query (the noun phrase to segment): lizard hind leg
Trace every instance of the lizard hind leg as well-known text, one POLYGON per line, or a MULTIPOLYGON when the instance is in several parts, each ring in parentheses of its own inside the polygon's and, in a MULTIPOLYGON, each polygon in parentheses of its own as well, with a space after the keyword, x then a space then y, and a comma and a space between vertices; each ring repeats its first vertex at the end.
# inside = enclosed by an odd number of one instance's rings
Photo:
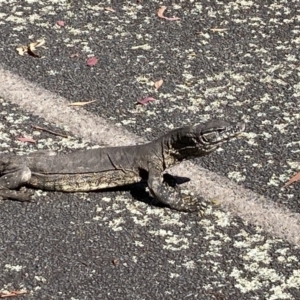
POLYGON ((25 165, 19 166, 11 165, 7 165, 3 171, 2 169, 0 180, 0 199, 12 199, 22 201, 29 201, 31 196, 32 196, 32 192, 24 191, 18 191, 14 190, 17 189, 23 185, 30 180, 31 176, 31 172, 29 168, 25 165))
POLYGON ((20 187, 30 180, 31 176, 31 170, 25 165, 20 166, 10 165, 12 166, 7 166, 1 174, 0 181, 0 189, 16 189, 20 187))

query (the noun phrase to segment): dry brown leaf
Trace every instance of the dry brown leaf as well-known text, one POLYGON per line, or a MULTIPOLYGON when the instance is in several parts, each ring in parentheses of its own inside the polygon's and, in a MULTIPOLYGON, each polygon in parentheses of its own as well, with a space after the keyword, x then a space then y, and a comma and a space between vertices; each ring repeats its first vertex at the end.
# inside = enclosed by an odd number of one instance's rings
POLYGON ((82 106, 92 103, 96 102, 96 100, 90 100, 92 101, 80 102, 74 102, 69 104, 69 106, 82 106))
POLYGON ((150 102, 157 100, 152 97, 145 97, 145 98, 138 100, 136 104, 146 105, 149 101, 150 102))
POLYGON ((154 85, 156 90, 157 90, 162 86, 163 82, 163 80, 161 79, 157 81, 154 83, 154 85))
POLYGON ((171 21, 180 20, 180 18, 176 17, 166 17, 165 18, 164 13, 167 8, 166 6, 162 6, 157 10, 157 14, 159 18, 162 18, 166 20, 171 21))
POLYGON ((77 52, 72 54, 71 53, 70 58, 78 57, 81 55, 77 52))
POLYGON ((17 47, 16 50, 17 51, 19 55, 24 56, 25 53, 27 53, 32 56, 35 57, 42 57, 34 52, 34 50, 36 50, 36 48, 41 46, 45 44, 45 39, 38 39, 37 41, 30 43, 26 46, 27 45, 22 45, 17 47))
POLYGON ((36 143, 36 140, 33 139, 29 137, 20 137, 16 139, 22 142, 36 143))
POLYGON ((33 126, 33 124, 31 127, 37 130, 38 130, 42 131, 47 132, 54 135, 63 137, 68 138, 68 136, 63 134, 57 133, 51 130, 37 126, 33 126))
POLYGON ((0 292, 0 298, 14 297, 15 296, 27 294, 27 291, 21 290, 20 291, 16 291, 4 292, 0 292))
POLYGON ((229 30, 226 28, 211 28, 210 30, 214 32, 223 32, 229 30))
POLYGON ((286 187, 290 185, 295 182, 299 181, 300 179, 300 172, 299 172, 292 177, 291 176, 290 180, 283 186, 286 187))
POLYGON ((24 56, 24 54, 28 52, 28 46, 20 45, 22 46, 18 46, 16 49, 16 51, 17 51, 19 55, 24 56))
POLYGON ((56 23, 58 26, 63 27, 65 26, 65 22, 62 20, 58 20, 56 23))
POLYGON ((27 50, 27 51, 29 55, 37 58, 40 58, 41 56, 33 51, 32 50, 29 46, 27 50))
POLYGON ((167 7, 166 6, 162 6, 158 9, 157 13, 158 17, 163 18, 164 18, 164 15, 163 14, 167 7))
POLYGON ((43 42, 41 45, 39 41, 35 41, 37 42, 33 42, 28 45, 28 54, 34 57, 39 57, 37 58, 42 57, 39 54, 35 53, 36 47, 40 47, 39 46, 44 44, 43 42))
POLYGON ((112 261, 113 265, 117 266, 118 264, 119 266, 119 260, 117 259, 113 259, 112 261))
POLYGON ((96 57, 92 57, 90 58, 86 61, 86 65, 89 66, 93 66, 97 64, 98 60, 96 57))
POLYGON ((117 12, 115 10, 110 7, 105 7, 104 10, 112 12, 117 12))
POLYGON ((34 42, 30 43, 28 46, 32 52, 33 51, 36 50, 37 47, 40 47, 45 44, 45 39, 41 38, 43 39, 39 39, 34 42))

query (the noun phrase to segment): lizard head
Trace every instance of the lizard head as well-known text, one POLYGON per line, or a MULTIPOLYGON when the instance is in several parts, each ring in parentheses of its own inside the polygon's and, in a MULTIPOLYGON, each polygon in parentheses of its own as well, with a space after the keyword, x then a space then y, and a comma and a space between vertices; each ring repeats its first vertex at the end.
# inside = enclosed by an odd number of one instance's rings
POLYGON ((196 125, 196 139, 199 144, 199 148, 202 148, 204 152, 208 153, 213 151, 221 145, 226 142, 236 137, 245 130, 245 124, 243 123, 230 122, 222 120, 212 120, 200 125, 196 125))
POLYGON ((167 150, 164 156, 166 166, 168 167, 185 159, 187 159, 204 156, 212 152, 224 143, 234 138, 244 131, 245 127, 245 123, 230 122, 216 119, 203 123, 197 125, 180 128, 174 130, 162 137, 163 142, 167 150), (171 155, 175 160, 168 163, 167 158, 171 155))

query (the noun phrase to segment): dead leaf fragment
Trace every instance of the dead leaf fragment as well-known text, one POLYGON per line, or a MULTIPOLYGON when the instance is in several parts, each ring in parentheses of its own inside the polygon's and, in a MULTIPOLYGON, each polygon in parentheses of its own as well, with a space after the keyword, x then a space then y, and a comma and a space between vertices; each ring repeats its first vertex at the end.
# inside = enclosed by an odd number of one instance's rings
POLYGON ((26 47, 26 45, 22 45, 17 47, 16 50, 17 51, 19 55, 24 56, 25 53, 27 53, 31 56, 40 58, 41 56, 36 53, 35 52, 36 48, 41 46, 45 44, 45 39, 38 39, 37 41, 29 43, 26 47))
POLYGON ((40 47, 45 44, 45 39, 40 39, 36 40, 36 41, 29 44, 28 46, 32 51, 36 50, 37 47, 40 47))
POLYGON ((156 90, 157 90, 162 86, 163 82, 163 80, 161 79, 157 81, 154 83, 154 85, 156 90))
POLYGON ((145 98, 138 100, 136 104, 146 105, 149 101, 150 102, 157 100, 151 97, 145 97, 145 98))
POLYGON ((165 18, 163 14, 167 7, 166 6, 162 6, 158 9, 157 13, 158 17, 163 18, 165 18))
POLYGON ((21 290, 19 291, 13 291, 7 292, 3 291, 5 292, 0 292, 0 298, 2 298, 15 297, 15 296, 27 294, 27 291, 21 290))
POLYGON ((80 102, 74 102, 69 104, 69 106, 82 106, 92 103, 96 102, 96 100, 90 100, 92 101, 80 102))
POLYGON ((117 12, 115 10, 110 7, 105 7, 104 10, 112 12, 117 12))
POLYGON ((96 57, 92 57, 90 58, 86 61, 86 65, 89 66, 93 66, 97 64, 98 60, 96 57))
POLYGON ((24 56, 25 53, 27 53, 28 47, 23 45, 18 47, 17 46, 16 51, 17 51, 19 55, 24 56))
POLYGON ((166 17, 165 18, 164 13, 167 8, 166 6, 162 6, 157 10, 157 14, 159 18, 162 18, 166 20, 171 21, 180 20, 180 18, 176 17, 166 17))
POLYGON ((226 28, 211 28, 210 30, 214 32, 223 32, 229 30, 226 28))
POLYGON ((29 55, 37 58, 40 58, 41 56, 33 51, 32 50, 29 46, 27 51, 29 55))
POLYGON ((295 182, 299 181, 300 179, 300 172, 298 172, 298 173, 291 177, 289 181, 283 186, 286 187, 290 185, 295 182))
POLYGON ((77 52, 72 54, 71 53, 70 58, 78 57, 81 55, 77 52))
POLYGON ((65 26, 65 22, 61 20, 58 20, 56 23, 58 26, 63 27, 65 26))
POLYGON ((117 266, 119 264, 119 260, 117 259, 113 259, 112 261, 113 265, 117 266))
POLYGON ((57 133, 51 130, 48 130, 48 129, 37 126, 30 126, 33 128, 37 130, 38 130, 42 131, 47 132, 54 135, 63 137, 68 138, 68 136, 63 134, 57 133))
POLYGON ((36 140, 33 139, 29 137, 20 137, 16 139, 22 142, 36 143, 36 140))

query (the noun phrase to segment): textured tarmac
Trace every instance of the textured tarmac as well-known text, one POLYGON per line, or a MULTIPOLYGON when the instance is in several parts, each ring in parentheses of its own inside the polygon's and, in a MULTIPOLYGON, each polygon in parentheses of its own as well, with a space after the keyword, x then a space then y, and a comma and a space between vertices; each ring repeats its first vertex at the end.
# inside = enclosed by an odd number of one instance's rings
MULTIPOLYGON (((282 206, 299 213, 299 183, 283 190, 284 184, 292 174, 298 171, 299 133, 298 127, 299 113, 299 3, 295 1, 260 2, 256 1, 213 2, 181 1, 166 1, 166 15, 181 17, 180 21, 167 21, 156 17, 156 11, 161 3, 154 1, 137 3, 133 1, 112 2, 92 1, 79 2, 75 1, 0 1, 0 50, 3 67, 73 101, 97 100, 86 107, 91 113, 108 119, 113 123, 141 136, 151 139, 173 127, 201 121, 215 116, 245 121, 247 125, 248 139, 230 144, 226 149, 198 162, 205 167, 256 191, 282 206), (20 44, 24 44, 41 37, 46 37, 45 48, 38 48, 43 58, 19 57, 14 49, 20 44), (149 95, 157 100, 144 106, 135 106, 136 100, 149 95), (95 67, 87 67, 84 62, 90 56, 96 56, 99 60, 95 67), (159 90, 155 91, 152 83, 161 78, 165 81, 159 90), (65 20, 66 27, 56 25, 57 20, 65 20), (114 7, 115 13, 103 10, 108 6, 114 7), (78 51, 79 57, 69 57, 78 51)), ((204 217, 179 213, 153 206, 150 198, 137 187, 134 191, 80 194, 38 193, 36 202, 28 204, 2 201, 0 216, 1 239, 0 252, 1 261, 0 290, 25 289, 30 293, 24 299, 294 299, 300 299, 299 249, 288 242, 271 236, 261 229, 215 207, 210 207, 204 217)), ((32 130, 31 125, 45 126, 57 131, 68 131, 15 107, 5 99, 1 99, 1 151, 46 149, 85 148, 92 145, 76 137, 64 139, 32 130), (15 142, 16 135, 31 135, 38 140, 37 146, 15 142)))

